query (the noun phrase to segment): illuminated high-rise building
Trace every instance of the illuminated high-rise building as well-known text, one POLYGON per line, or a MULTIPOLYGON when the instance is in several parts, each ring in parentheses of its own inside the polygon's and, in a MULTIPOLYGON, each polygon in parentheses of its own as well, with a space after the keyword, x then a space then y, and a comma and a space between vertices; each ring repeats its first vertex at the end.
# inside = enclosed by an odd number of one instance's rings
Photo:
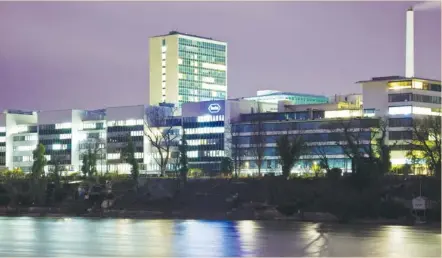
POLYGON ((209 38, 186 34, 173 31, 166 35, 151 37, 149 50, 150 60, 150 86, 149 97, 151 105, 156 105, 160 103, 173 103, 181 106, 182 103, 215 100, 224 100, 227 96, 227 43, 209 38))

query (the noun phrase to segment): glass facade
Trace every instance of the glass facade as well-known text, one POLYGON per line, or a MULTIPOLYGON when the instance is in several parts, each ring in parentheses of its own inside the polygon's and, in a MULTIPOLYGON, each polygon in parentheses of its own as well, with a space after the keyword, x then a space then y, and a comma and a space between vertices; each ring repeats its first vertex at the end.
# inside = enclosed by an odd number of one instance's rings
POLYGON ((242 167, 247 169, 254 170, 258 169, 256 163, 253 159, 253 146, 255 137, 251 135, 258 132, 254 131, 257 128, 253 122, 257 115, 264 115, 268 120, 263 120, 263 132, 265 145, 264 154, 264 162, 261 168, 264 172, 273 172, 280 173, 280 168, 278 155, 276 145, 277 139, 284 134, 288 134, 293 137, 299 136, 305 141, 307 146, 304 149, 304 153, 299 162, 295 165, 294 170, 300 172, 311 172, 312 164, 319 164, 320 160, 320 155, 327 155, 331 167, 337 167, 349 172, 351 171, 351 161, 344 152, 343 148, 337 144, 337 142, 346 143, 346 135, 336 130, 343 129, 344 124, 350 129, 354 130, 353 134, 359 139, 361 152, 366 151, 372 136, 370 128, 378 126, 379 120, 374 118, 369 118, 346 120, 334 120, 330 119, 301 121, 305 118, 304 112, 293 113, 247 114, 242 116, 243 120, 237 123, 232 126, 232 142, 241 149, 244 155, 242 167), (284 119, 272 119, 281 118, 282 114, 284 119))
POLYGON ((179 59, 178 70, 179 74, 178 78, 179 104, 187 102, 194 102, 212 100, 221 100, 226 99, 227 89, 227 52, 226 45, 206 42, 197 38, 190 39, 186 37, 178 37, 178 53, 179 59))
POLYGON ((405 102, 412 101, 425 103, 436 104, 441 104, 441 97, 439 96, 431 96, 418 94, 406 93, 400 93, 398 94, 390 94, 388 95, 389 99, 389 102, 405 102))
POLYGON ((296 105, 311 104, 324 104, 329 102, 328 97, 324 96, 311 95, 307 94, 302 94, 283 92, 275 92, 267 94, 257 96, 255 97, 250 97, 245 99, 267 102, 272 103, 277 103, 278 101, 285 100, 291 101, 292 103, 296 105))
POLYGON ((220 171, 220 167, 221 159, 225 156, 224 151, 224 115, 214 115, 216 116, 190 117, 183 118, 183 129, 186 133, 188 148, 188 154, 189 166, 192 168, 198 168, 207 173, 216 173, 220 171))
POLYGON ((61 165, 71 165, 71 151, 72 147, 71 136, 71 123, 65 123, 63 124, 51 124, 39 125, 38 136, 40 144, 44 145, 46 152, 46 157, 49 162, 53 162, 57 161, 61 165))

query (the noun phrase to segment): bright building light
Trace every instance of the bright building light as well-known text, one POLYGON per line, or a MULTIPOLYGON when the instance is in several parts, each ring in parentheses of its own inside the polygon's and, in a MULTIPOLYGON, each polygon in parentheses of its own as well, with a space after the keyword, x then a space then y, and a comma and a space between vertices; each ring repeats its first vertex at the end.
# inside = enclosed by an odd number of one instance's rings
POLYGON ((71 139, 71 134, 60 134, 59 136, 61 140, 66 139, 71 139))
POLYGON ((389 112, 388 110, 389 115, 410 115, 412 112, 412 107, 410 106, 399 106, 397 107, 389 107, 389 112))
POLYGON ((224 65, 219 64, 203 63, 202 63, 202 67, 204 68, 217 70, 226 71, 227 69, 228 68, 224 65))
POLYGON ((144 132, 142 131, 131 131, 130 134, 132 136, 143 136, 144 134, 144 132))
POLYGON ((112 160, 120 159, 120 153, 108 153, 107 155, 107 159, 112 160))
POLYGON ((336 110, 332 111, 325 111, 324 116, 326 118, 343 118, 354 117, 358 117, 362 116, 362 111, 360 110, 336 110))
POLYGON ((6 132, 6 127, 0 127, 0 132, 6 132))
POLYGON ((2 136, 0 136, 0 142, 6 142, 6 137, 2 136))
POLYGON ((421 107, 415 107, 415 105, 412 109, 412 113, 415 114, 425 115, 440 116, 441 114, 442 113, 432 111, 432 109, 431 108, 421 107))
POLYGON ((60 124, 55 124, 55 129, 69 129, 73 126, 72 125, 71 123, 58 123, 60 124))
POLYGON ((17 151, 33 151, 36 147, 34 146, 17 146, 17 151))

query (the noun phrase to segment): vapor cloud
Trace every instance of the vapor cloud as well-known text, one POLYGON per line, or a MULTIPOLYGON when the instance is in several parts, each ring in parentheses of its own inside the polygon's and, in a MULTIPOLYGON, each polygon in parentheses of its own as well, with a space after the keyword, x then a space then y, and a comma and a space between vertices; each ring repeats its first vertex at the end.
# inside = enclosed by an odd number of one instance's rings
POLYGON ((413 5, 413 10, 418 11, 420 11, 441 8, 441 3, 440 1, 436 1, 432 0, 434 1, 428 1, 420 3, 414 6, 413 5))

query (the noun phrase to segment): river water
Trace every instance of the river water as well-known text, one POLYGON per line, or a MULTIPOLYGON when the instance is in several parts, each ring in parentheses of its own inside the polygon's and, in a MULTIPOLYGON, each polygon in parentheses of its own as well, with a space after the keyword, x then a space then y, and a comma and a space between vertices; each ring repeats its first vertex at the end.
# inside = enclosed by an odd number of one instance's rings
POLYGON ((0 257, 23 256, 100 256, 140 257, 153 256, 159 257, 182 256, 190 257, 203 256, 207 257, 218 256, 335 256, 429 257, 441 257, 441 229, 427 227, 354 225, 337 225, 275 221, 239 221, 163 220, 94 219, 72 218, 56 218, 0 217, 0 257))

